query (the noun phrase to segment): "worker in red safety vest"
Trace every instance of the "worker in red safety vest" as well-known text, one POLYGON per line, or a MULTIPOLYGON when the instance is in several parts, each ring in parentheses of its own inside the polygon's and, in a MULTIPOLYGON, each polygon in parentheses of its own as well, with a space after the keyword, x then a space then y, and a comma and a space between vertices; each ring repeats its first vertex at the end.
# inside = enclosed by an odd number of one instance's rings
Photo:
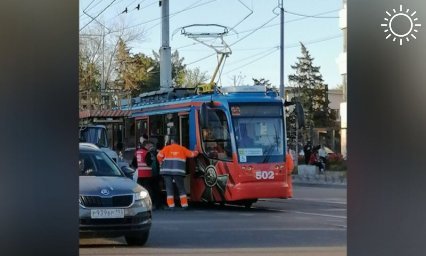
POLYGON ((153 209, 157 209, 163 207, 160 198, 161 191, 160 188, 160 180, 157 161, 156 156, 157 151, 154 147, 154 143, 148 140, 144 140, 140 149, 135 152, 134 160, 133 164, 137 171, 138 175, 138 183, 147 189, 150 195, 153 205, 153 209))
POLYGON ((186 158, 190 158, 198 156, 198 151, 192 151, 176 143, 176 137, 170 137, 168 145, 158 152, 157 158, 161 166, 160 173, 163 177, 166 189, 167 197, 167 204, 170 209, 174 209, 175 205, 174 200, 174 195, 173 180, 175 181, 178 191, 180 198, 181 207, 185 209, 188 205, 186 193, 184 186, 184 178, 186 174, 186 158))
POLYGON ((146 160, 147 155, 153 144, 147 140, 144 140, 142 144, 141 148, 136 151, 133 159, 132 166, 137 169, 136 170, 138 174, 138 182, 140 180, 139 179, 148 178, 152 176, 152 168, 147 165, 146 160))

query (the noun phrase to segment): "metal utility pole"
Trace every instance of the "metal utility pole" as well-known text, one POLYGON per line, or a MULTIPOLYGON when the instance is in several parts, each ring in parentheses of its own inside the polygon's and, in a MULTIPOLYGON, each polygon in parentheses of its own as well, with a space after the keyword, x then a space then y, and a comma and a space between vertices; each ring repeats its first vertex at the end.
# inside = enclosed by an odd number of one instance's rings
MULTIPOLYGON (((285 99, 284 88, 284 15, 283 0, 280 0, 280 50, 280 94, 281 98, 285 99)), ((287 146, 287 142, 285 139, 284 144, 286 152, 288 150, 287 146)), ((284 116, 284 127, 286 127, 286 121, 284 116)), ((287 138, 287 136, 284 137, 287 138)))
POLYGON ((105 32, 103 27, 102 30, 102 69, 101 84, 100 97, 101 107, 99 108, 103 109, 104 108, 105 94, 106 87, 105 84, 105 32))
POLYGON ((169 43, 169 0, 159 0, 159 4, 161 8, 162 18, 162 31, 161 38, 162 44, 160 50, 160 89, 164 89, 172 87, 172 76, 171 53, 171 49, 169 43))
POLYGON ((281 0, 280 3, 280 19, 281 17, 280 26, 280 94, 283 99, 285 95, 284 94, 284 15, 283 0, 281 0))

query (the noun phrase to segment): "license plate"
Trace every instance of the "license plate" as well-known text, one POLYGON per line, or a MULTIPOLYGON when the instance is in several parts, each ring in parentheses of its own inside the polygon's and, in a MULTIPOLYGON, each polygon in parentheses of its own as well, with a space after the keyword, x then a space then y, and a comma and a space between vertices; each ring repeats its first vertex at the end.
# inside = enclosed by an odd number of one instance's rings
POLYGON ((91 218, 94 219, 114 218, 124 218, 124 209, 92 209, 91 212, 91 218))

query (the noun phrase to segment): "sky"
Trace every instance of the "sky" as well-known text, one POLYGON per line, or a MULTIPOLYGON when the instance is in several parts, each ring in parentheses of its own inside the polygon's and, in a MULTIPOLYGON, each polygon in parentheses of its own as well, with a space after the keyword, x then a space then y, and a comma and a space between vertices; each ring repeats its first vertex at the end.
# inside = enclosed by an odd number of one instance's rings
MULTIPOLYGON (((180 57, 184 57, 184 64, 191 69, 199 67, 201 71, 207 71, 207 75, 212 75, 217 63, 217 56, 214 50, 191 39, 181 33, 181 27, 196 24, 216 24, 227 27, 229 32, 222 39, 229 45, 232 52, 227 58, 220 75, 219 85, 224 86, 233 85, 233 78, 240 78, 240 84, 253 84, 252 78, 264 78, 268 80, 274 85, 279 86, 280 82, 280 18, 278 4, 279 0, 170 0, 170 45, 172 52, 178 50, 180 57)), ((295 73, 291 67, 301 55, 300 42, 304 43, 314 60, 314 66, 320 66, 320 71, 326 84, 331 88, 335 88, 341 83, 341 79, 336 60, 343 49, 343 36, 339 26, 338 12, 342 7, 342 0, 284 0, 285 19, 284 32, 284 84, 288 87, 288 75, 295 73)), ((112 28, 114 23, 121 23, 130 29, 134 28, 144 30, 144 35, 142 40, 135 41, 129 44, 132 53, 142 53, 151 56, 153 50, 158 52, 161 45, 161 8, 156 0, 80 0, 80 33, 85 33, 90 26, 97 22, 91 22, 93 16, 108 28, 112 28), (127 13, 122 12, 127 8, 127 13), (140 9, 136 9, 139 3, 140 9)), ((188 28, 187 32, 195 32, 212 33, 224 30, 216 27, 208 27, 188 28)), ((209 44, 213 42, 211 38, 205 38, 209 44)), ((219 40, 213 41, 218 46, 219 40)))

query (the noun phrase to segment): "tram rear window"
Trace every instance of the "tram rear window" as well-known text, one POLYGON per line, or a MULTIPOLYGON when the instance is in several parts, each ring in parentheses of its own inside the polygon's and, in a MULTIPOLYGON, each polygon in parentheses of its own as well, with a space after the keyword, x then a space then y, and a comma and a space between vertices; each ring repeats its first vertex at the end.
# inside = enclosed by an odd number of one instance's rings
POLYGON ((232 105, 231 108, 231 112, 232 116, 281 116, 283 108, 281 106, 277 105, 272 106, 270 105, 266 106, 254 105, 232 105))

